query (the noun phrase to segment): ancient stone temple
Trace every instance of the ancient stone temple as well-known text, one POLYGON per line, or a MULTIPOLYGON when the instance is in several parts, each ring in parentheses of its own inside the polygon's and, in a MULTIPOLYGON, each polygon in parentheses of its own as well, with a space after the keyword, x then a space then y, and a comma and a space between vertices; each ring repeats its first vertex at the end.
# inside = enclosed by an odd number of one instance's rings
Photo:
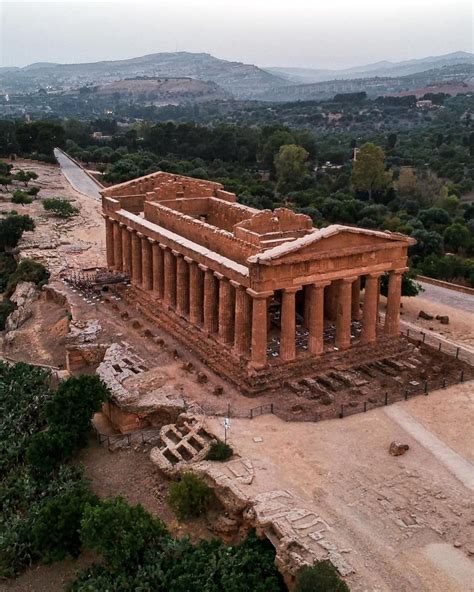
POLYGON ((407 268, 407 247, 415 241, 403 235, 332 224, 322 229, 314 228, 311 218, 284 208, 260 211, 237 203, 235 194, 228 192, 218 183, 159 172, 103 190, 103 214, 106 226, 107 266, 130 275, 133 293, 142 310, 163 323, 213 366, 235 366, 250 374, 264 368, 295 364, 302 360, 319 359, 327 353, 359 348, 398 336, 402 274, 407 268), (388 295, 385 322, 380 326, 378 315, 380 277, 388 273, 388 295), (364 295, 361 306, 361 287, 364 295))

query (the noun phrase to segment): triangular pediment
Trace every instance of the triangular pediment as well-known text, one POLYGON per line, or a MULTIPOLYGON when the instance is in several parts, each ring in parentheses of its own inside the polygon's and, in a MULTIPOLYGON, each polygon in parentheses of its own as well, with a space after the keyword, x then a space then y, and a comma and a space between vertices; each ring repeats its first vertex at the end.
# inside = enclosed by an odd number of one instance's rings
POLYGON ((309 259, 313 256, 319 256, 325 254, 347 253, 352 249, 359 251, 364 250, 377 249, 386 244, 388 248, 393 246, 394 241, 407 245, 414 244, 414 240, 407 236, 396 233, 376 231, 368 229, 362 229, 338 225, 333 225, 315 231, 293 241, 289 241, 251 257, 249 263, 259 262, 264 263, 283 263, 287 260, 292 262, 296 258, 309 259))

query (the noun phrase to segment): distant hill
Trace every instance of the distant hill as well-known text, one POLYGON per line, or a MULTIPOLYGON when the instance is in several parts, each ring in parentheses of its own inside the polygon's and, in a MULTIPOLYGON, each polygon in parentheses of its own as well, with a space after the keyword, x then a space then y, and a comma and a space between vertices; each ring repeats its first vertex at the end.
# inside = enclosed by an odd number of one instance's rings
POLYGON ((180 104, 186 102, 199 102, 228 99, 229 95, 215 83, 202 81, 190 78, 171 78, 149 79, 141 78, 137 79, 127 79, 113 82, 93 88, 93 94, 101 98, 113 97, 125 101, 132 101, 145 105, 153 105, 157 106, 173 104, 180 104))
POLYGON ((300 68, 285 68, 277 67, 265 68, 269 72, 284 78, 291 83, 310 83, 346 79, 354 79, 376 77, 400 77, 440 68, 453 66, 459 64, 474 64, 474 54, 466 52, 455 52, 440 56, 432 56, 420 59, 415 59, 399 62, 382 61, 376 63, 339 70, 300 68))
POLYGON ((340 79, 304 84, 289 84, 288 86, 271 89, 258 96, 259 100, 285 102, 328 99, 337 94, 360 92, 365 92, 372 97, 391 94, 419 94, 421 89, 429 87, 429 92, 443 92, 457 94, 461 92, 474 92, 474 64, 458 64, 449 66, 445 66, 404 76, 390 77, 371 76, 363 78, 340 79))
POLYGON ((284 79, 252 65, 218 59, 208 54, 200 53, 176 52, 178 53, 160 53, 124 60, 77 64, 58 64, 44 63, 32 64, 23 68, 5 71, 0 70, 0 90, 7 92, 30 92, 42 88, 50 88, 61 89, 108 83, 139 76, 144 77, 165 78, 163 77, 191 78, 207 82, 213 82, 236 98, 252 98, 257 94, 287 83, 284 79))

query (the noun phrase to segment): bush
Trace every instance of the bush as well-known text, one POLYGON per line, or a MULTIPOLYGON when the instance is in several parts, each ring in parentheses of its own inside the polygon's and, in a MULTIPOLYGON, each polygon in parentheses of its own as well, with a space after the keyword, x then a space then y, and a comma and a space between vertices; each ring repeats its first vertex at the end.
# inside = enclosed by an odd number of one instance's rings
POLYGON ((73 448, 77 448, 86 444, 91 425, 91 419, 94 413, 100 410, 102 404, 108 399, 109 393, 108 389, 98 376, 81 375, 77 377, 71 377, 61 383, 54 395, 45 405, 44 414, 50 427, 70 434, 73 441, 73 448))
POLYGON ((15 211, 14 213, 10 213, 4 218, 0 220, 0 251, 4 251, 8 248, 12 248, 16 247, 24 231, 30 231, 34 230, 35 226, 33 219, 27 215, 18 215, 15 211))
POLYGON ((15 304, 9 300, 6 299, 0 302, 0 331, 4 331, 7 318, 15 309, 15 304))
POLYGON ((101 555, 113 571, 129 571, 138 566, 142 561, 145 550, 150 547, 157 547, 161 539, 169 536, 162 521, 148 513, 141 505, 131 506, 124 500, 119 497, 114 499, 103 501, 99 504, 86 506, 81 523, 81 539, 85 546, 101 555))
POLYGON ((17 204, 24 205, 32 203, 33 199, 27 192, 20 190, 15 190, 12 195, 11 202, 17 204))
POLYGON ((73 483, 71 488, 46 501, 40 508, 31 532, 33 552, 37 555, 44 564, 63 559, 69 555, 75 557, 79 555, 81 549, 80 528, 81 522, 85 508, 98 504, 98 497, 92 493, 87 482, 79 481, 73 483))
POLYGON ((40 190, 40 188, 38 187, 29 187, 26 192, 27 194, 32 196, 35 197, 37 196, 40 190))
POLYGON ((217 441, 212 443, 210 448, 206 457, 207 460, 218 461, 224 461, 230 458, 233 454, 233 450, 231 446, 221 441, 217 441))
POLYGON ((334 566, 328 561, 321 561, 313 564, 313 566, 304 566, 297 573, 295 585, 295 592, 349 592, 349 588, 346 583, 342 580, 334 566))
POLYGON ((23 259, 12 273, 10 274, 6 288, 6 294, 9 295, 13 294, 18 283, 23 282, 31 282, 40 287, 45 284, 46 284, 49 278, 49 272, 42 264, 30 259, 23 259))
POLYGON ((169 504, 180 520, 199 516, 207 511, 211 496, 211 490, 203 480, 191 473, 184 473, 178 483, 173 483, 170 487, 168 499, 169 504))
POLYGON ((50 429, 33 435, 26 451, 26 460, 35 475, 42 476, 46 476, 53 472, 60 464, 71 456, 75 448, 75 439, 74 434, 61 430, 50 429))
POLYGON ((13 256, 9 253, 0 252, 0 293, 4 292, 6 288, 11 275, 15 270, 17 266, 16 262, 13 256))
POLYGON ((19 181, 24 183, 25 187, 27 187, 29 182, 38 178, 38 174, 32 171, 29 171, 19 170, 14 176, 15 179, 19 181))
POLYGON ((43 200, 43 206, 45 210, 50 211, 56 216, 64 218, 68 218, 77 215, 79 211, 79 209, 75 207, 68 201, 63 199, 57 198, 48 198, 43 200))

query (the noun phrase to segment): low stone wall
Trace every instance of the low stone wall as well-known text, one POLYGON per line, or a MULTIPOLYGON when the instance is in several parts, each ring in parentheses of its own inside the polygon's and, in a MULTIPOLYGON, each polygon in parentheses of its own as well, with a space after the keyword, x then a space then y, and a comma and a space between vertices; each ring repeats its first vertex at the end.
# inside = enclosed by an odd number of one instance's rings
POLYGON ((417 278, 420 281, 430 284, 442 287, 474 296, 474 288, 472 288, 465 286, 432 278, 425 276, 418 275, 417 278))
POLYGON ((106 345, 94 344, 73 345, 73 344, 66 347, 66 367, 68 371, 72 373, 90 370, 98 366, 101 362, 105 354, 107 347, 106 345))

